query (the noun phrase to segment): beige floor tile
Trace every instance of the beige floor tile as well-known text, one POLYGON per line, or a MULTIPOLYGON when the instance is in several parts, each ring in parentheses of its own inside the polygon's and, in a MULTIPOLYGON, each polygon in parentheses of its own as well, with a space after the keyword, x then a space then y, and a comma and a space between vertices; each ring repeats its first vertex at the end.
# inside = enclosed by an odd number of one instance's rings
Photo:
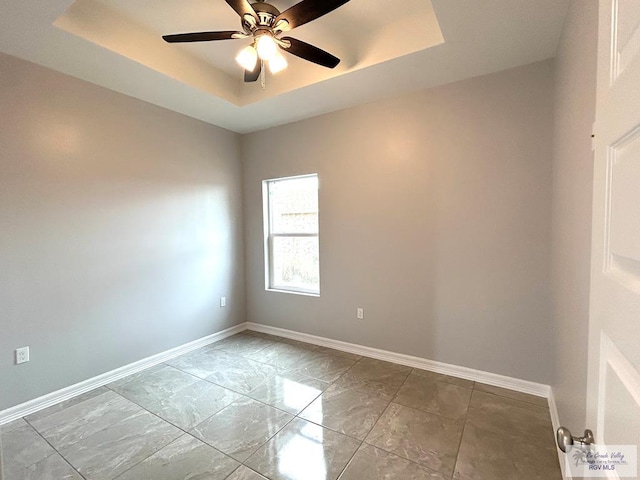
POLYGON ((472 392, 472 389, 463 387, 450 383, 435 381, 427 377, 422 377, 412 373, 407 379, 398 392, 393 402, 431 413, 435 413, 454 420, 464 420, 467 414, 472 392))
POLYGON ((365 442, 448 476, 452 476, 463 427, 463 423, 450 420, 438 415, 428 413, 393 403, 389 407, 366 438, 365 442))
POLYGON ((152 478, 157 480, 192 477, 214 480, 396 480, 560 480, 561 476, 548 407, 546 399, 453 377, 256 332, 246 331, 124 378, 100 388, 28 416, 0 427, 5 473, 9 479, 68 480, 98 480, 152 478))
POLYGON ((340 480, 449 480, 449 477, 437 472, 432 471, 424 467, 393 454, 367 444, 363 444, 340 477, 340 480))
POLYGON ((405 381, 412 368, 368 358, 363 358, 357 362, 343 375, 335 383, 342 388, 355 390, 367 394, 383 397, 391 400, 405 381))
POLYGON ((522 438, 527 438, 529 442, 544 448, 553 449, 555 444, 554 433, 548 408, 543 407, 520 401, 475 390, 472 396, 467 418, 467 422, 478 428, 503 435, 509 436, 515 439, 522 438))
POLYGON ((473 381, 455 377, 442 374, 426 370, 415 368, 412 373, 412 374, 426 378, 456 385, 468 388, 473 388, 475 382, 473 381))
POLYGON ((277 375, 271 377, 257 388, 247 395, 252 398, 285 411, 294 415, 299 413, 319 396, 330 384, 301 374, 288 372, 277 375))
POLYGON ((245 466, 242 465, 225 480, 269 480, 245 466))
POLYGON ((302 419, 297 418, 288 425, 255 453, 245 464, 271 480, 307 480, 311 477, 315 480, 335 480, 345 467, 361 443, 354 439, 327 429, 302 419))
POLYGON ((143 479, 158 480, 192 479, 223 480, 238 467, 239 463, 190 435, 186 434, 138 464, 119 477, 118 480, 139 480, 143 479))
POLYGON ((561 480, 561 474, 555 451, 522 442, 511 437, 494 433, 474 427, 468 423, 465 427, 454 475, 455 480, 561 480))
POLYGON ((312 357, 303 359, 290 368, 289 371, 295 372, 327 382, 333 382, 355 364, 355 361, 350 359, 325 353, 315 352, 316 354, 312 357))
POLYGON ((13 477, 7 476, 8 480, 12 478, 22 480, 82 480, 82 478, 60 455, 56 453, 26 468, 17 475, 13 477))
POLYGON ((362 356, 360 355, 351 353, 331 348, 327 347, 322 347, 320 346, 315 350, 321 353, 326 353, 332 355, 346 358, 355 361, 361 360, 362 356))
POLYGON ((88 436, 79 441, 60 450, 60 454, 79 472, 88 480, 111 480, 159 450, 181 436, 182 431, 148 412, 140 408, 139 412, 88 436))
POLYGON ((192 430, 192 434, 206 443, 237 460, 243 462, 268 440, 287 424, 294 417, 282 411, 249 398, 244 398, 227 407, 203 422, 192 430))
POLYGON ((475 389, 486 393, 490 393, 501 396, 529 403, 543 407, 548 409, 548 400, 545 398, 527 394, 507 389, 479 383, 475 383, 475 389))
POLYGON ((262 350, 277 343, 265 338, 241 334, 237 334, 210 345, 210 349, 223 350, 236 354, 242 355, 260 352, 262 350))
POLYGON ((389 404, 389 401, 383 398, 361 393, 354 390, 342 389, 334 385, 328 389, 301 413, 300 417, 358 439, 363 440, 370 431, 389 404))
POLYGON ((25 469, 55 454, 54 449, 26 422, 22 418, 1 427, 0 431, 2 436, 2 452, 4 473, 10 478, 13 477, 17 478, 25 472, 25 469))

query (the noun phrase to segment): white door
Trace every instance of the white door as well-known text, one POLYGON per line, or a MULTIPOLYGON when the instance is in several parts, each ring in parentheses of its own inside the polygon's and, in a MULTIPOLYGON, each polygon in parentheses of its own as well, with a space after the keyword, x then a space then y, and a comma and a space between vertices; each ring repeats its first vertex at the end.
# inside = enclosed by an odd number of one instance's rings
POLYGON ((587 424, 594 430, 596 443, 612 445, 640 445, 640 0, 599 0, 598 85, 596 109, 592 263, 589 345, 587 424))

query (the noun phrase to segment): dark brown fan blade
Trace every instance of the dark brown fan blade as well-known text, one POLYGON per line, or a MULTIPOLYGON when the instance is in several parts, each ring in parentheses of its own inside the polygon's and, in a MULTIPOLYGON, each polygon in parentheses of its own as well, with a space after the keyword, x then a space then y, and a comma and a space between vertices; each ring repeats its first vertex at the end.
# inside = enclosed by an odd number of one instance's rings
POLYGON ((249 14, 255 18, 257 18, 256 12, 251 5, 247 0, 225 0, 236 12, 242 18, 245 14, 249 14))
POLYGON ((348 2, 350 0, 303 0, 280 14, 275 20, 274 25, 277 25, 278 21, 282 20, 286 20, 289 24, 286 30, 290 30, 297 27, 314 20, 334 10, 348 2))
POLYGON ((162 37, 166 42, 171 43, 194 42, 212 41, 234 39, 233 35, 242 33, 235 31, 219 31, 217 32, 199 32, 178 34, 166 35, 162 37))
POLYGON ((244 75, 244 81, 248 83, 257 81, 260 75, 262 67, 262 63, 259 59, 256 64, 256 66, 253 71, 251 71, 245 70, 244 75))
POLYGON ((340 59, 329 53, 317 47, 291 37, 283 37, 282 40, 290 42, 291 46, 283 50, 301 58, 328 68, 335 68, 340 63, 340 59))

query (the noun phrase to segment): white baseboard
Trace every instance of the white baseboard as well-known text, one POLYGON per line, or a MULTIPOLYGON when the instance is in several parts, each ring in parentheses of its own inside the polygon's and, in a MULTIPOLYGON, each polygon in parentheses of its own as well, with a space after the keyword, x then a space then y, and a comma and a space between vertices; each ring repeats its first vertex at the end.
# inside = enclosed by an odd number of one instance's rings
POLYGON ((0 425, 4 424, 74 397, 199 348, 216 342, 247 329, 279 336, 381 360, 426 370, 509 389, 549 399, 554 429, 557 428, 557 411, 552 400, 550 386, 496 374, 407 355, 293 331, 254 323, 243 323, 236 326, 138 361, 10 408, 0 411, 0 425))
POLYGON ((117 380, 207 345, 211 344, 247 329, 247 324, 243 323, 238 325, 188 343, 140 360, 78 383, 4 410, 0 411, 0 426, 7 423, 33 413, 117 380))
POLYGON ((254 323, 247 323, 247 329, 283 337, 364 356, 443 374, 487 384, 541 397, 548 398, 550 394, 550 387, 546 385, 501 375, 435 361, 413 356, 383 350, 298 332, 254 323))

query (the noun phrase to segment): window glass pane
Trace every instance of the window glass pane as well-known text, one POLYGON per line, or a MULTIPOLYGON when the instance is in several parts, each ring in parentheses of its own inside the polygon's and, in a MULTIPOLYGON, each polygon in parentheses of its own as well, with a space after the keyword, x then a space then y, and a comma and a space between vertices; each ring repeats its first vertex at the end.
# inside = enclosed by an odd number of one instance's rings
POLYGON ((271 233, 318 233, 318 181, 317 176, 310 176, 269 182, 269 196, 271 220, 271 233))
POLYGON ((272 252, 273 282, 272 288, 292 288, 319 293, 319 246, 318 237, 273 237, 273 248, 272 252))

